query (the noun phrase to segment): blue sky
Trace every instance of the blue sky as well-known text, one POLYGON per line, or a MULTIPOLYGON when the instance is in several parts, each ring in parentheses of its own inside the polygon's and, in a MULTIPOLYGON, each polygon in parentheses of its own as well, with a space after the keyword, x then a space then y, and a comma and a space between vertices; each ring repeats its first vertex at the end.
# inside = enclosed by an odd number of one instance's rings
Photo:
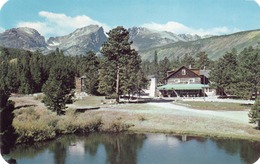
POLYGON ((37 29, 45 37, 65 35, 73 31, 77 28, 83 27, 92 24, 97 24, 104 27, 106 31, 119 25, 127 28, 135 26, 140 26, 162 31, 170 31, 174 33, 187 33, 203 35, 210 34, 217 35, 233 33, 239 31, 260 29, 260 7, 257 2, 258 0, 7 0, 0 0, 0 6, 2 6, 0 10, 0 32, 10 28, 26 26, 37 29))

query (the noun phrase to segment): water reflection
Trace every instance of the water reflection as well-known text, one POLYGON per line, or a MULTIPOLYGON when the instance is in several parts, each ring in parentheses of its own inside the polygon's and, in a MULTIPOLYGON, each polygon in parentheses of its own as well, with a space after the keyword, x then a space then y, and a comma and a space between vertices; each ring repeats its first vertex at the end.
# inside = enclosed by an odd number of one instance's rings
POLYGON ((249 161, 251 163, 255 162, 260 156, 260 143, 258 142, 245 142, 238 140, 233 140, 229 139, 231 140, 215 140, 216 144, 217 145, 219 149, 221 149, 225 150, 225 152, 231 155, 241 154, 240 155, 240 157, 242 161, 247 162, 249 161), (255 154, 258 153, 258 155, 255 154))
POLYGON ((78 136, 74 135, 64 136, 50 142, 46 142, 36 143, 32 145, 17 145, 6 158, 15 158, 19 164, 22 163, 53 163, 57 164, 70 163, 108 163, 115 164, 122 163, 126 164, 145 163, 254 163, 260 156, 260 143, 258 142, 253 143, 245 141, 235 140, 211 139, 198 137, 184 136, 178 136, 159 134, 128 134, 124 133, 116 134, 93 133, 86 136, 78 136))

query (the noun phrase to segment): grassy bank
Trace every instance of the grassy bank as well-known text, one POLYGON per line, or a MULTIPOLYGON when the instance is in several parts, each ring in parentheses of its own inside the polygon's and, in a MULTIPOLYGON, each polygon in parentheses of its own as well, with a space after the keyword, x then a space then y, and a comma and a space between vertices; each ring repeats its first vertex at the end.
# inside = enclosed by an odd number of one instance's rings
MULTIPOLYGON (((40 100, 33 100, 29 98, 23 99, 24 100, 18 99, 14 100, 22 107, 14 111, 15 117, 13 121, 13 125, 19 137, 17 143, 41 141, 44 140, 52 139, 61 134, 82 133, 87 133, 96 131, 109 132, 114 132, 129 131, 137 133, 158 133, 181 134, 200 136, 207 136, 225 138, 233 138, 260 141, 260 131, 247 124, 236 121, 231 121, 224 118, 211 116, 207 117, 198 115, 186 114, 182 114, 183 112, 176 113, 176 111, 164 106, 165 105, 171 105, 171 103, 165 104, 156 103, 132 104, 121 104, 117 105, 105 104, 98 110, 87 111, 84 113, 75 113, 75 106, 99 106, 104 97, 88 97, 78 101, 71 105, 65 115, 59 116, 45 108, 40 102, 40 100), (38 104, 39 105, 32 106, 32 104, 38 104)), ((217 106, 224 106, 228 104, 221 103, 217 106)), ((229 106, 228 108, 234 110, 235 108, 229 106)))
POLYGON ((70 109, 65 115, 61 116, 57 116, 56 113, 51 112, 46 109, 42 109, 30 107, 15 111, 15 117, 13 121, 13 125, 18 136, 17 143, 32 142, 41 141, 55 138, 58 135, 62 134, 83 133, 87 133, 100 131, 111 132, 119 132, 127 130, 129 126, 123 122, 119 119, 111 120, 103 119, 101 114, 89 112, 77 114, 74 109, 70 109))

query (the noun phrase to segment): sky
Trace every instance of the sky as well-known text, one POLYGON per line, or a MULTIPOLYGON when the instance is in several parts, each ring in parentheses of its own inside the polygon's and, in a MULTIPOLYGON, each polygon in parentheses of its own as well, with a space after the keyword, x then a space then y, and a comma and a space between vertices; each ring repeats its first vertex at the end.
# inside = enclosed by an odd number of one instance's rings
POLYGON ((125 28, 138 27, 146 27, 153 30, 164 31, 169 31, 177 34, 181 34, 216 35, 220 35, 233 33, 241 31, 260 29, 260 0, 0 0, 0 33, 8 29, 19 27, 30 27, 36 29, 42 35, 46 37, 67 35, 76 29, 93 24, 101 25, 106 32, 118 26, 124 26, 125 28))

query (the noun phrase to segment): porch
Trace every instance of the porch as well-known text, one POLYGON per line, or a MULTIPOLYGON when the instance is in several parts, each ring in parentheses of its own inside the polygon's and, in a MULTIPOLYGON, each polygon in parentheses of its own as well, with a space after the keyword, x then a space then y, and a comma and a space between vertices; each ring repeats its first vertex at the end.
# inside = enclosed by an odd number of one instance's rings
POLYGON ((200 84, 167 84, 156 88, 159 90, 160 94, 160 96, 167 97, 199 97, 206 96, 206 93, 204 96, 204 88, 208 88, 209 87, 208 85, 200 84))

